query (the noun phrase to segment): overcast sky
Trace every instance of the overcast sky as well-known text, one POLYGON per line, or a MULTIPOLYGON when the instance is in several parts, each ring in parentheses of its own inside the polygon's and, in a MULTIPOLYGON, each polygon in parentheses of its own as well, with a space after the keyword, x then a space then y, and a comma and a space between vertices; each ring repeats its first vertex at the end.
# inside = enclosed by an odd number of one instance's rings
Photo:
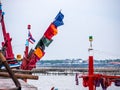
MULTIPOLYGON (((5 12, 5 20, 6 28, 7 32, 9 32, 12 38, 12 42, 13 48, 15 55, 18 54, 23 54, 25 46, 25 42, 27 37, 27 25, 31 23, 32 29, 31 27, 31 32, 36 40, 36 42, 34 45, 30 45, 31 48, 34 48, 38 41, 42 36, 59 11, 60 10, 61 10, 65 17, 64 18, 64 25, 59 27, 58 26, 59 33, 52 39, 54 40, 50 46, 45 50, 46 54, 45 55, 42 59, 56 59, 77 58, 88 59, 88 53, 89 43, 88 39, 90 35, 92 35, 94 40, 93 39, 94 57, 96 59, 103 59, 116 58, 120 58, 120 5, 120 0, 1 0, 2 2, 3 11, 5 12)), ((0 42, 4 39, 0 38, 0 42)), ((0 33, 2 36, 2 33, 0 29, 0 33)))

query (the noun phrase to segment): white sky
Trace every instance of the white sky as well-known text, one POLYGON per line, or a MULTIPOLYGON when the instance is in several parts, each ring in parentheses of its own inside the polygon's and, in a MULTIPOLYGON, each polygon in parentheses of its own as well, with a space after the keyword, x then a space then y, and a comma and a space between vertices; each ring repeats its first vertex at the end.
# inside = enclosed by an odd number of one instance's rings
MULTIPOLYGON (((35 44, 29 46, 34 48, 37 43, 37 42, 42 36, 59 11, 60 10, 62 9, 62 13, 64 14, 64 25, 59 27, 58 28, 59 32, 58 35, 53 38, 54 41, 52 43, 45 51, 46 53, 44 57, 41 59, 55 59, 78 58, 87 59, 88 57, 88 51, 89 43, 88 38, 91 34, 92 35, 94 39, 93 43, 93 47, 95 50, 94 55, 95 59, 103 59, 116 58, 120 58, 120 27, 120 0, 1 0, 2 2, 3 11, 5 12, 5 21, 7 32, 9 32, 13 40, 12 41, 13 48, 15 55, 18 54, 23 54, 25 46, 25 41, 27 37, 27 24, 31 24, 32 27, 31 32, 36 40, 35 44)), ((0 38, 0 42, 4 39, 0 38)), ((2 36, 2 33, 0 29, 0 33, 2 36)))

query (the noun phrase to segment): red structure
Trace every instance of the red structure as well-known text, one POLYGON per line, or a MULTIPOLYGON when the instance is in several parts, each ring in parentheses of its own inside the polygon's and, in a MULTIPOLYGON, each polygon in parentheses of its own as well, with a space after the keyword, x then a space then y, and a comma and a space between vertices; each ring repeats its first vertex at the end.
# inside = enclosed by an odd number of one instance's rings
MULTIPOLYGON (((38 42, 34 49, 31 49, 29 52, 29 44, 30 40, 35 41, 32 37, 32 36, 29 31, 29 36, 31 37, 26 40, 27 42, 25 49, 24 56, 22 60, 21 69, 26 70, 33 70, 31 69, 36 68, 36 62, 42 58, 44 56, 45 52, 45 48, 49 46, 53 40, 52 38, 58 33, 58 31, 57 27, 63 25, 63 21, 62 21, 64 17, 64 15, 60 12, 62 11, 60 11, 55 18, 55 19, 49 26, 45 32, 42 37, 38 42)), ((28 29, 30 32, 30 27, 32 26, 28 25, 28 29)))
MULTIPOLYGON (((14 64, 18 63, 17 66, 18 69, 19 65, 21 69, 26 70, 31 70, 36 67, 36 62, 42 58, 44 56, 45 52, 45 47, 48 47, 51 43, 53 41, 53 37, 58 33, 58 29, 57 28, 62 25, 64 24, 63 21, 64 16, 61 12, 60 10, 59 12, 52 23, 49 25, 48 29, 47 29, 42 37, 42 39, 41 37, 34 49, 31 49, 29 52, 29 42, 33 44, 35 42, 34 37, 33 39, 31 32, 30 34, 31 25, 28 25, 28 39, 27 37, 25 48, 24 55, 23 57, 21 67, 20 64, 14 56, 11 43, 12 39, 11 37, 10 39, 10 34, 6 32, 6 30, 4 20, 4 12, 2 12, 2 5, 0 1, 0 21, 2 28, 3 35, 4 39, 4 42, 2 42, 2 48, 1 50, 7 61, 8 61, 9 65, 16 65, 14 64)), ((20 58, 20 55, 17 56, 20 58)), ((1 68, 1 64, 0 66, 1 68)))
MULTIPOLYGON (((120 86, 120 76, 105 75, 103 74, 95 74, 94 71, 94 62, 93 53, 92 55, 93 51, 92 46, 92 41, 93 39, 91 35, 89 38, 90 44, 90 48, 88 50, 90 54, 89 56, 88 65, 88 75, 84 75, 79 77, 79 78, 83 78, 83 85, 84 87, 88 87, 89 90, 96 90, 98 89, 96 88, 101 86, 103 90, 107 90, 108 87, 111 86, 112 82, 113 82, 115 86, 120 86)), ((79 75, 77 73, 76 76, 77 74, 76 79, 76 86, 78 83, 78 79, 77 79, 79 75)))
POLYGON ((6 29, 4 21, 4 12, 2 10, 2 5, 0 1, 0 21, 2 28, 3 35, 4 39, 4 42, 2 42, 2 52, 4 55, 6 59, 9 63, 16 63, 14 59, 14 56, 11 43, 12 39, 11 37, 10 39, 10 34, 6 32, 6 29))

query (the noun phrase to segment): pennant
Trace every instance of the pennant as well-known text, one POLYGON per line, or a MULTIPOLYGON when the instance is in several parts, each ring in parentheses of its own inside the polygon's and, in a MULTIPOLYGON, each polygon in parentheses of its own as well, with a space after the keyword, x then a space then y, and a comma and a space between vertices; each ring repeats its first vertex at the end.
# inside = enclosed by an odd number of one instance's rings
POLYGON ((50 25, 44 34, 44 35, 47 39, 51 40, 53 36, 55 36, 58 32, 58 31, 55 25, 54 24, 50 24, 50 25))
POLYGON ((33 44, 34 44, 35 40, 32 36, 32 35, 29 30, 28 35, 28 41, 33 44))
POLYGON ((59 12, 55 18, 55 21, 54 19, 53 23, 56 27, 60 26, 64 24, 62 20, 63 20, 64 16, 61 12, 60 10, 59 12))
POLYGON ((42 39, 43 44, 47 47, 51 44, 53 40, 52 39, 50 40, 43 36, 42 39))
POLYGON ((35 51, 34 52, 34 53, 39 59, 44 56, 44 53, 41 48, 37 47, 35 51))

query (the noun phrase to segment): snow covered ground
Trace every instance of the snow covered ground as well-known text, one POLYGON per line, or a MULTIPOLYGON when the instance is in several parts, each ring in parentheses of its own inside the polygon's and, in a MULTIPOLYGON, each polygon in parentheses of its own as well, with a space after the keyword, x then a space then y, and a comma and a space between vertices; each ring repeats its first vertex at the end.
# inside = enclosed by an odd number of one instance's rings
MULTIPOLYGON (((84 88, 82 85, 82 79, 79 79, 79 85, 75 85, 75 76, 68 75, 64 76, 66 75, 39 75, 39 80, 28 80, 28 83, 33 85, 39 88, 37 89, 40 90, 51 90, 52 86, 53 87, 57 88, 54 90, 88 90, 88 88, 84 88)), ((106 90, 120 90, 120 87, 116 87, 113 85, 106 90)), ((101 86, 100 88, 97 88, 97 90, 102 90, 101 86)))

